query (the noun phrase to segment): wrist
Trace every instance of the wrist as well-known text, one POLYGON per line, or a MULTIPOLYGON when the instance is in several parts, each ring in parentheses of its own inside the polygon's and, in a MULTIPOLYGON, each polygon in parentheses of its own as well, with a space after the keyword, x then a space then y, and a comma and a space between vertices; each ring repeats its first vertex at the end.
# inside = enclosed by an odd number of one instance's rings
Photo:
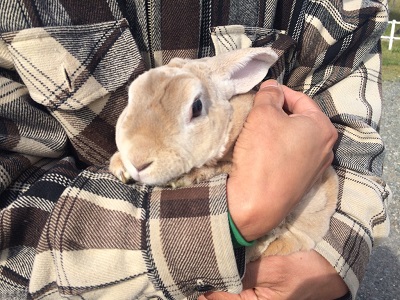
POLYGON ((268 197, 266 191, 263 193, 257 191, 256 187, 230 176, 228 178, 227 187, 228 207, 231 219, 241 236, 247 241, 253 241, 265 235, 279 224, 285 216, 280 217, 273 208, 266 207, 266 203, 265 199, 268 197))
POLYGON ((243 247, 247 247, 251 246, 255 243, 254 239, 253 241, 247 241, 240 233, 231 217, 230 213, 228 211, 228 218, 231 236, 232 241, 234 248, 243 247))
POLYGON ((301 199, 305 192, 302 185, 290 184, 294 180, 289 173, 286 177, 288 183, 282 179, 282 172, 271 172, 271 174, 264 174, 259 170, 238 170, 237 166, 230 174, 227 181, 227 190, 228 206, 232 219, 242 236, 248 241, 255 240, 265 235, 280 224, 301 199))

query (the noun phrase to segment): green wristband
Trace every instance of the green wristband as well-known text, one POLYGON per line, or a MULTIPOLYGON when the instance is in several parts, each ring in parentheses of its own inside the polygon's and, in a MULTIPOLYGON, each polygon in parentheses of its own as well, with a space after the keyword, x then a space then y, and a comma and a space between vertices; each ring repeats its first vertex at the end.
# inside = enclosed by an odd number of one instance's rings
POLYGON ((228 213, 228 217, 230 228, 231 236, 234 247, 235 248, 241 247, 245 246, 246 247, 251 246, 256 242, 254 241, 249 242, 245 240, 236 227, 233 221, 229 212, 228 213))

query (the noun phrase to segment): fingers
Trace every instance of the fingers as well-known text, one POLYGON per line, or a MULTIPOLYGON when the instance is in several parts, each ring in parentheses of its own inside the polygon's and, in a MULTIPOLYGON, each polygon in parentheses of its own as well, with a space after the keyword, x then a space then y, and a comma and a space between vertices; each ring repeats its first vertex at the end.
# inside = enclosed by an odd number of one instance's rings
POLYGON ((286 86, 282 86, 282 90, 284 95, 285 102, 284 104, 284 108, 289 112, 295 114, 305 114, 311 111, 321 111, 318 105, 309 97, 305 94, 291 89, 286 86))
POLYGON ((269 282, 270 273, 269 269, 278 269, 282 267, 278 264, 280 258, 276 259, 276 256, 263 256, 258 259, 247 264, 246 267, 246 272, 244 277, 242 281, 244 290, 251 289, 258 286, 269 287, 267 288, 273 287, 274 283, 269 282), (268 266, 268 268, 265 267, 268 266))
POLYGON ((332 148, 337 132, 328 118, 309 97, 297 92, 288 92, 287 101, 295 112, 307 112, 288 115, 283 109, 286 88, 277 84, 276 80, 269 80, 261 85, 260 91, 256 94, 254 106, 247 117, 245 124, 235 144, 233 156, 233 167, 227 182, 228 204, 231 216, 243 237, 248 240, 253 240, 263 236, 278 225, 309 189, 322 172, 331 162, 333 157, 332 148), (242 199, 248 199, 245 204, 242 199), (293 188, 287 190, 288 185, 293 188), (291 168, 291 172, 286 171, 291 168))
POLYGON ((271 105, 279 109, 282 109, 284 102, 284 95, 281 87, 276 80, 267 80, 261 84, 260 88, 255 97, 254 102, 254 106, 261 105, 266 105, 264 104, 271 105))
POLYGON ((321 111, 318 105, 309 97, 305 94, 293 90, 283 85, 279 85, 276 80, 267 80, 261 84, 260 88, 255 97, 254 106, 263 105, 270 105, 280 110, 283 108, 290 113, 295 114, 309 114, 310 112, 321 111))
POLYGON ((257 296, 255 290, 251 289, 250 289, 242 291, 239 295, 235 294, 231 294, 226 292, 216 292, 204 295, 198 298, 198 300, 257 300, 261 299, 261 298, 257 296))
MULTIPOLYGON (((329 119, 321 110, 314 100, 305 94, 291 89, 286 86, 282 86, 282 91, 284 95, 284 108, 287 112, 294 114, 291 116, 301 115, 311 117, 326 135, 327 145, 332 148, 338 137, 337 131, 329 119)), ((332 162, 333 158, 333 153, 331 153, 329 157, 329 161, 332 162)))
POLYGON ((246 272, 242 282, 243 284, 243 289, 250 289, 257 286, 257 283, 259 283, 260 279, 258 275, 259 274, 258 270, 259 271, 261 259, 259 259, 256 261, 251 262, 246 265, 246 272))

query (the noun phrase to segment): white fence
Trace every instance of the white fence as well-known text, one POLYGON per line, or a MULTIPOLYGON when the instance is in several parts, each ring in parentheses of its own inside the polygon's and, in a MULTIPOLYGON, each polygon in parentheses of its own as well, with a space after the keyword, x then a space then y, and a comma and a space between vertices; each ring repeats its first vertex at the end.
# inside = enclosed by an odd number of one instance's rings
POLYGON ((392 20, 387 23, 391 24, 390 36, 381 36, 382 39, 389 39, 389 44, 388 49, 391 50, 392 50, 393 42, 395 40, 400 40, 400 37, 394 37, 396 24, 400 24, 400 22, 395 21, 397 20, 392 20))

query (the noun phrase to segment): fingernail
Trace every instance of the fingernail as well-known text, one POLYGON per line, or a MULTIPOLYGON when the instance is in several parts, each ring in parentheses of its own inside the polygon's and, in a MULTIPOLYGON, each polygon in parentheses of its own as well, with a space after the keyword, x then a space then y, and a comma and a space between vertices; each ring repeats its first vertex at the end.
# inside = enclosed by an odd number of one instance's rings
POLYGON ((278 81, 274 80, 268 80, 264 82, 263 82, 260 87, 260 90, 265 89, 269 89, 267 88, 273 87, 275 88, 279 86, 279 85, 278 81))

